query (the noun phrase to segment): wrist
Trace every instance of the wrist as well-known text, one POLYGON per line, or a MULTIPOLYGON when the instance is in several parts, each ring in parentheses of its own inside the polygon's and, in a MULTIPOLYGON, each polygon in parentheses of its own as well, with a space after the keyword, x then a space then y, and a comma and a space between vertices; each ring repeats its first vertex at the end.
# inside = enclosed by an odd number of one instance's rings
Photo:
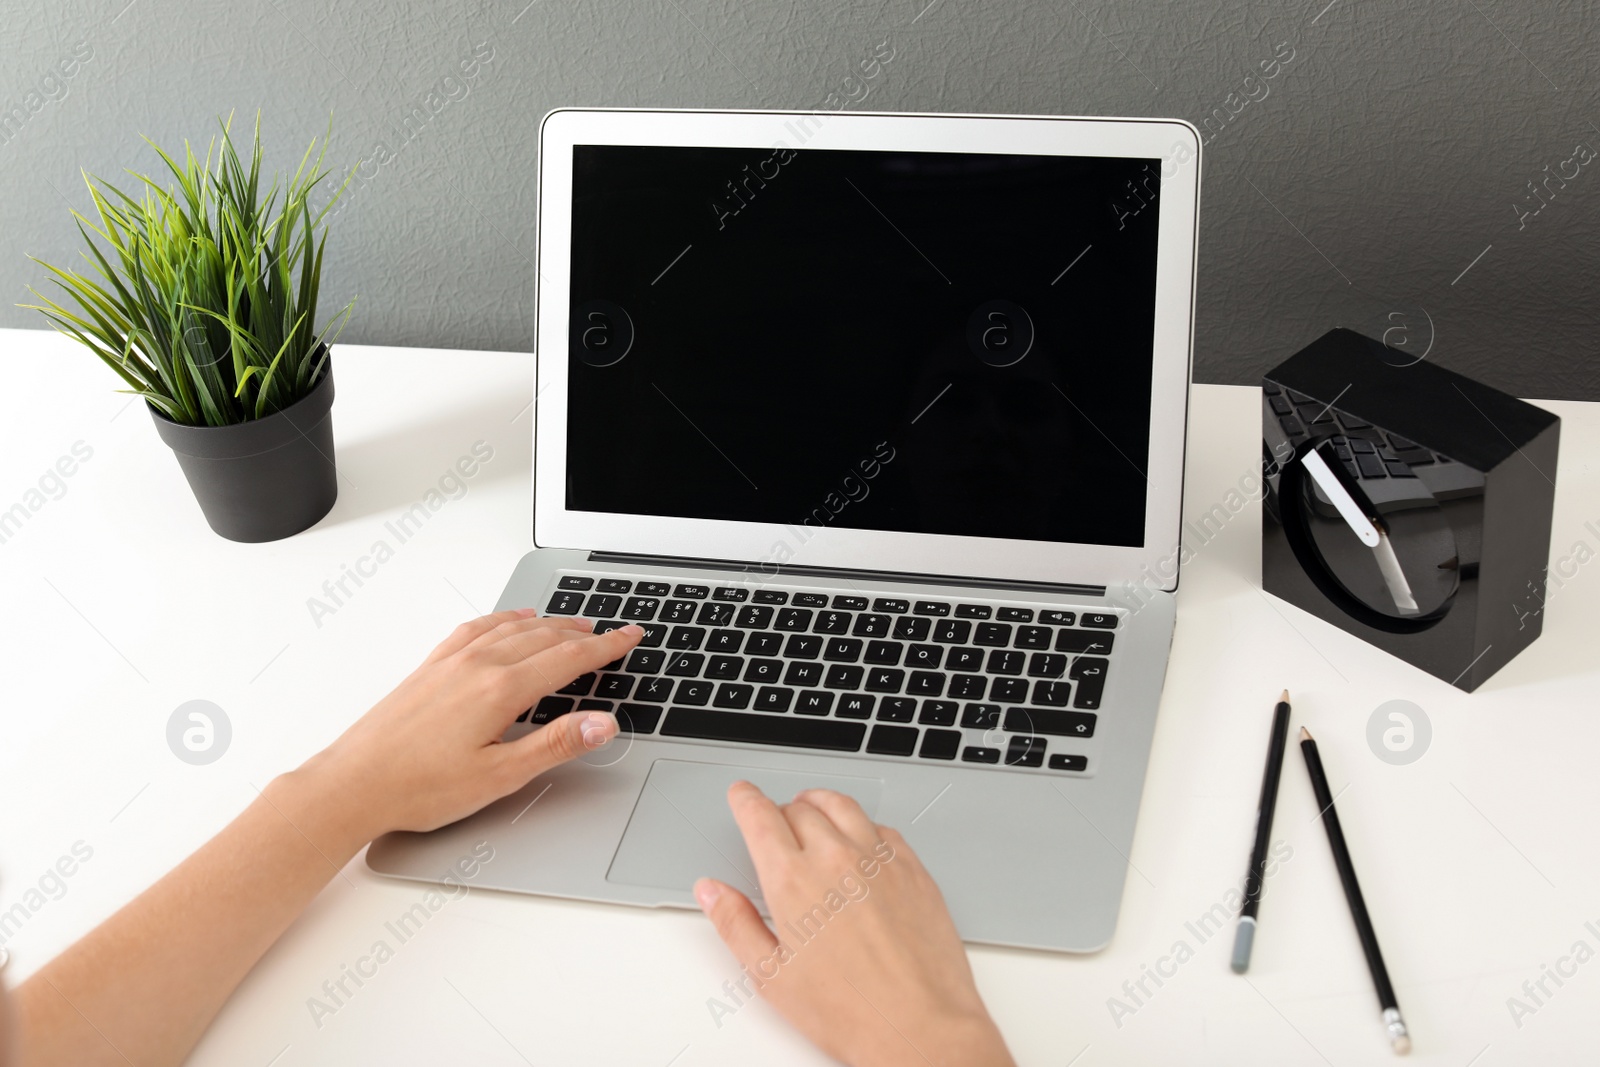
POLYGON ((272 780, 263 791, 263 798, 325 857, 340 867, 383 831, 366 807, 355 801, 351 791, 343 789, 337 771, 319 754, 295 770, 283 774, 272 780))
POLYGON ((918 1029, 888 1034, 882 1044, 847 1059, 851 1067, 928 1067, 929 1063, 965 1067, 1016 1067, 998 1029, 982 1008, 973 1014, 939 1014, 936 1021, 918 1029))

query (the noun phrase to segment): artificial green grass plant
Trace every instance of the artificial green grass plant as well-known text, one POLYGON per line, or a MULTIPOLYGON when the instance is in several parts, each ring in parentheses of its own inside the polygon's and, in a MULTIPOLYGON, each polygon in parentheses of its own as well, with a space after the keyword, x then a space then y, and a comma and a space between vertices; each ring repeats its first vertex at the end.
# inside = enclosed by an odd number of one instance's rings
POLYGON ((148 176, 129 171, 143 186, 137 200, 103 180, 84 174, 99 223, 72 211, 88 249, 83 255, 90 272, 65 270, 36 259, 77 307, 71 311, 29 287, 41 304, 24 306, 42 312, 57 330, 82 343, 122 377, 129 387, 171 420, 188 425, 224 426, 270 415, 303 397, 320 381, 327 358, 328 330, 349 321, 353 300, 318 333, 314 331, 326 230, 322 220, 350 179, 318 211, 309 204, 310 191, 325 178, 326 135, 314 161, 315 137, 286 188, 276 176, 264 194, 260 191, 261 148, 259 113, 247 171, 230 137, 231 118, 222 122, 220 151, 213 137, 202 164, 186 141, 183 166, 146 138, 176 180, 176 188, 165 188, 148 176), (91 230, 110 246, 110 259, 87 233, 91 230))

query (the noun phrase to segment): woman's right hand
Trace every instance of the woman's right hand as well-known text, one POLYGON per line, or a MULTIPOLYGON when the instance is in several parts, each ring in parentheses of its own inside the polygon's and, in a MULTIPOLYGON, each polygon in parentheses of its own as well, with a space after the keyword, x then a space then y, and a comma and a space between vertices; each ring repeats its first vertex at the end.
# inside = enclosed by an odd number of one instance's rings
POLYGON ((723 883, 705 878, 695 883, 695 897, 756 988, 787 1019, 828 1054, 854 1067, 957 1065, 964 1067, 1012 1067, 1014 1062, 977 991, 965 951, 936 884, 897 830, 876 825, 853 798, 830 790, 812 789, 780 807, 747 781, 729 789, 729 803, 750 852, 769 912, 781 937, 774 934, 745 895, 723 883))

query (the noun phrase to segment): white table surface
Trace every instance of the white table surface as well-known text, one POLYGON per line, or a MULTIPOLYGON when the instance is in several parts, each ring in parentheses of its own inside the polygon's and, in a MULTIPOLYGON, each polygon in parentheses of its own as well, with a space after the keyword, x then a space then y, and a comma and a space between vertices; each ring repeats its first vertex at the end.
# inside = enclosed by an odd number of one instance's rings
MULTIPOLYGON (((970 952, 981 989, 1021 1064, 1388 1064, 1371 985, 1298 754, 1290 751, 1273 834, 1294 852, 1270 882, 1249 978, 1228 971, 1232 928, 1203 941, 1188 927, 1242 880, 1272 700, 1284 685, 1295 693, 1294 722, 1316 732, 1400 1001, 1415 1036, 1415 1062, 1453 1067, 1579 1062, 1595 1055, 1600 958, 1560 965, 1571 975, 1535 1003, 1522 988, 1583 943, 1600 953, 1600 775, 1599 563, 1586 562, 1549 600, 1543 637, 1470 697, 1259 591, 1259 507, 1247 505, 1182 574, 1178 626, 1118 931, 1109 949, 1088 957, 976 948, 970 952), (1380 762, 1364 740, 1370 712, 1394 698, 1415 701, 1432 720, 1431 749, 1406 767, 1380 762), (1193 955, 1180 965, 1136 1005, 1123 990, 1184 941, 1193 955), (1536 1009, 1514 1020, 1508 997, 1536 1009), (1138 1010, 1114 1017, 1111 997, 1138 1010)), ((531 355, 339 346, 334 414, 342 492, 334 511, 313 530, 272 545, 238 545, 213 536, 149 417, 88 354, 49 332, 4 330, 0 511, 19 501, 79 441, 93 454, 0 548, 5 695, 0 701, 0 915, 76 845, 93 853, 9 938, 13 985, 193 850, 249 802, 256 788, 325 744, 410 670, 457 621, 489 609, 530 539, 531 355), (383 523, 419 499, 479 439, 494 458, 334 614, 314 621, 307 602, 384 534, 383 523), (222 706, 234 729, 229 751, 208 767, 183 764, 166 747, 166 722, 178 704, 201 697, 222 706)), ((245 981, 192 1057, 198 1065, 423 1064, 803 1065, 827 1062, 761 1003, 715 1024, 706 1004, 738 970, 701 916, 474 891, 446 906, 334 1014, 315 1021, 307 1001, 371 947, 423 889, 371 875, 358 857, 245 981)), ((1191 410, 1185 514, 1200 515, 1259 465, 1258 392, 1240 387, 1197 386, 1191 410)), ((1552 558, 1600 548, 1600 405, 1548 402, 1564 420, 1552 558)))

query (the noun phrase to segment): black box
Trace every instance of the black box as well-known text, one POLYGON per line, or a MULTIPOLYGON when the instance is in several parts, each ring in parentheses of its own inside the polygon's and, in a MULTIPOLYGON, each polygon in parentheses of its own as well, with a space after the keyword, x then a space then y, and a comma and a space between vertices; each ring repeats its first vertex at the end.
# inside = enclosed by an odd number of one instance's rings
POLYGON ((1555 488, 1560 419, 1545 410, 1346 329, 1334 329, 1269 372, 1263 379, 1263 587, 1270 592, 1466 691, 1474 690, 1537 637, 1541 630, 1555 488))

